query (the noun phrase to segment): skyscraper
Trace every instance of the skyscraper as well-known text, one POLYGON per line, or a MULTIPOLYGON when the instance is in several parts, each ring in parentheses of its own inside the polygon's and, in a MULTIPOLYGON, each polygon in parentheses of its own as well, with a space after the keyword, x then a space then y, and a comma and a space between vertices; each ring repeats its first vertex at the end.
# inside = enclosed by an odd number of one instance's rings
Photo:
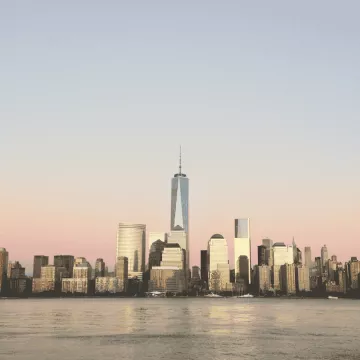
POLYGON ((307 247, 309 246, 305 247, 304 251, 305 255, 304 253, 305 261, 305 266, 309 268, 309 270, 312 266, 311 249, 311 247, 307 247))
POLYGON ((0 248, 0 295, 2 291, 4 293, 5 283, 7 279, 8 258, 8 253, 5 248, 0 248))
POLYGON ((209 289, 212 290, 217 291, 230 289, 231 285, 230 280, 230 273, 228 255, 228 247, 226 239, 222 235, 218 234, 214 234, 210 239, 208 243, 208 271, 209 289))
POLYGON ((266 261, 266 246, 262 245, 259 245, 258 248, 258 264, 259 266, 264 265, 268 265, 266 261))
POLYGON ((40 278, 41 276, 41 267, 43 266, 47 266, 48 264, 48 260, 49 260, 48 256, 40 255, 36 255, 34 256, 33 269, 33 278, 40 278))
POLYGON ((70 278, 73 277, 74 257, 75 256, 69 255, 55 255, 54 258, 54 266, 57 267, 65 267, 68 272, 70 278))
POLYGON ((206 250, 201 250, 201 278, 204 282, 208 283, 208 251, 206 250))
POLYGON ((181 244, 181 246, 186 252, 186 269, 189 269, 189 219, 188 215, 189 195, 189 180, 186 175, 187 174, 182 173, 181 152, 181 147, 180 150, 180 154, 179 169, 178 173, 173 176, 171 183, 171 222, 170 226, 171 232, 183 230, 186 234, 186 244, 181 244))
POLYGON ((139 277, 145 270, 145 253, 146 231, 146 225, 142 224, 119 223, 118 227, 117 238, 117 245, 116 258, 123 257, 128 257, 128 274, 129 278, 135 276, 139 277))
POLYGON ((324 245, 321 249, 321 265, 323 268, 327 265, 326 264, 329 257, 328 255, 328 251, 326 245, 324 245))
POLYGON ((251 250, 250 227, 250 218, 244 219, 235 219, 235 230, 234 247, 235 281, 241 278, 240 273, 239 260, 240 256, 246 256, 248 259, 248 272, 247 270, 248 278, 248 284, 252 283, 251 282, 251 250))
POLYGON ((105 275, 105 263, 102 258, 98 258, 96 261, 95 266, 95 278, 100 277, 104 277, 105 275))

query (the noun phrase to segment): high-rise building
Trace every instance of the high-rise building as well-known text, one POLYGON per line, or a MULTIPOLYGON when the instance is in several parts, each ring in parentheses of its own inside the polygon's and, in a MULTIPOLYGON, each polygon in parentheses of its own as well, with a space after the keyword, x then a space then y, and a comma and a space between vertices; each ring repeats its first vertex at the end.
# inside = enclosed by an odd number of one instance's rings
POLYGON ((271 239, 267 238, 263 239, 262 240, 262 245, 266 247, 267 249, 271 249, 272 248, 273 242, 271 239))
POLYGON ((293 245, 286 246, 283 242, 278 242, 273 245, 272 251, 273 263, 272 271, 273 281, 273 286, 275 290, 281 290, 281 266, 287 264, 293 264, 294 259, 293 252, 293 245))
POLYGON ((227 290, 231 288, 230 277, 230 273, 228 255, 228 247, 226 239, 222 235, 218 234, 214 234, 210 239, 208 243, 208 273, 209 289, 214 291, 227 290))
POLYGON ((271 275, 270 266, 266 265, 259 265, 255 266, 255 288, 257 293, 260 294, 266 293, 271 287, 271 275))
POLYGON ((117 247, 116 258, 123 257, 128 257, 128 274, 129 278, 136 277, 141 277, 145 270, 145 254, 146 232, 146 225, 141 224, 119 223, 117 235, 117 247))
POLYGON ((118 257, 116 262, 115 269, 115 276, 124 280, 127 280, 128 278, 128 259, 129 258, 121 256, 123 257, 118 257))
POLYGON ((258 247, 258 264, 259 266, 264 265, 268 265, 266 261, 266 246, 262 245, 261 245, 259 246, 258 247))
POLYGON ((186 254, 186 258, 185 263, 186 269, 189 269, 189 217, 188 213, 189 209, 189 180, 186 175, 187 174, 182 173, 181 152, 180 148, 180 155, 179 170, 177 174, 175 174, 171 181, 171 221, 170 228, 171 232, 175 231, 179 231, 183 230, 186 235, 185 240, 185 244, 180 244, 181 248, 185 250, 186 254))
POLYGON ((7 277, 8 279, 11 278, 11 270, 14 264, 13 262, 9 261, 8 260, 7 273, 7 277))
POLYGON ((307 268, 308 266, 309 270, 312 266, 311 249, 311 247, 307 246, 306 248, 305 246, 304 253, 305 263, 304 263, 307 268))
POLYGON ((20 278, 24 278, 25 276, 25 268, 21 266, 21 264, 17 261, 15 261, 12 265, 12 266, 10 270, 9 278, 14 279, 20 278))
POLYGON ((49 258, 48 256, 40 255, 36 255, 34 256, 33 269, 33 278, 40 278, 41 276, 41 267, 43 266, 47 266, 48 264, 49 258))
POLYGON ((263 239, 262 240, 262 245, 265 246, 266 250, 265 251, 265 264, 269 266, 273 266, 273 261, 272 254, 273 256, 272 250, 273 242, 271 239, 267 238, 263 239))
POLYGON ((105 263, 102 258, 98 258, 96 261, 95 266, 95 278, 100 277, 104 277, 105 275, 105 263))
POLYGON ((359 280, 360 270, 360 261, 356 260, 354 261, 350 261, 349 264, 349 268, 350 288, 354 290, 355 290, 360 288, 359 280))
POLYGON ((54 266, 59 268, 64 267, 68 272, 70 278, 73 277, 74 257, 75 256, 69 255, 55 255, 54 258, 54 266))
POLYGON ((164 249, 165 243, 165 242, 159 239, 158 239, 151 244, 149 252, 149 260, 148 262, 150 271, 153 266, 160 266, 160 265, 162 258, 162 253, 164 249))
POLYGON ((25 268, 21 266, 21 264, 17 261, 15 261, 12 265, 11 270, 10 268, 9 274, 10 274, 8 282, 9 282, 8 286, 9 294, 16 295, 16 296, 24 294, 27 290, 28 280, 26 277, 25 272, 25 268))
POLYGON ((207 284, 208 282, 208 254, 207 250, 201 250, 201 280, 207 284))
POLYGON ((295 269, 295 265, 293 264, 283 264, 285 265, 281 265, 280 272, 281 286, 281 290, 287 294, 295 294, 296 292, 295 269))
POLYGON ((179 244, 167 243, 169 244, 165 244, 164 249, 162 255, 162 260, 160 264, 160 266, 172 267, 176 267, 180 270, 184 270, 184 277, 185 275, 185 258, 186 254, 184 249, 181 248, 179 244))
POLYGON ((9 257, 8 253, 5 248, 0 248, 0 294, 5 291, 5 286, 7 278, 7 274, 8 262, 9 261, 8 257, 9 257))
POLYGON ((325 244, 321 249, 321 262, 322 270, 326 265, 327 261, 329 257, 328 254, 328 250, 325 244))
POLYGON ((53 265, 47 265, 41 267, 41 273, 40 278, 33 278, 32 285, 32 291, 35 293, 42 292, 55 291, 60 290, 61 286, 61 282, 63 278, 67 278, 69 273, 65 267, 57 267, 53 265))
POLYGON ((92 272, 92 268, 89 262, 83 257, 79 257, 74 260, 73 274, 73 278, 66 278, 62 279, 62 292, 67 293, 77 293, 90 294, 90 284, 92 272))
POLYGON ((200 280, 201 278, 201 271, 199 266, 192 266, 192 279, 196 280, 200 280))
POLYGON ((244 277, 240 274, 239 261, 240 256, 246 256, 248 260, 248 272, 247 270, 248 278, 248 284, 252 283, 251 282, 251 248, 250 227, 250 218, 244 219, 235 219, 235 236, 234 240, 235 276, 236 281, 244 277))
POLYGON ((249 283, 249 278, 251 277, 251 273, 249 273, 249 260, 248 256, 242 255, 240 255, 238 259, 235 267, 240 270, 238 271, 236 282, 241 282, 245 287, 247 290, 249 283))
POLYGON ((316 274, 317 276, 321 276, 323 271, 322 270, 321 257, 315 257, 315 262, 316 274))
POLYGON ((296 287, 297 291, 306 291, 306 292, 310 291, 310 276, 309 269, 307 266, 303 265, 298 265, 295 270, 296 282, 296 287))

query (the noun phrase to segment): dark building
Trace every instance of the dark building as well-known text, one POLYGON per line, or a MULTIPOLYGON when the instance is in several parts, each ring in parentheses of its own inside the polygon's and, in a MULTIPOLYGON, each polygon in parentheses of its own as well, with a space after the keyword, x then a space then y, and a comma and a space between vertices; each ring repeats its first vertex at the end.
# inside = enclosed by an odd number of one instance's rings
POLYGON ((259 245, 261 246, 258 246, 258 264, 259 266, 264 265, 269 265, 266 262, 266 253, 267 247, 263 245, 259 245))
POLYGON ((105 275, 105 263, 102 258, 99 258, 96 260, 94 272, 94 276, 95 278, 100 277, 104 277, 105 275))
POLYGON ((55 255, 54 258, 54 266, 57 267, 62 267, 66 268, 67 271, 70 278, 74 277, 73 276, 74 256, 70 255, 55 255))
POLYGON ((208 254, 207 250, 201 250, 201 278, 203 282, 207 282, 205 283, 208 284, 208 254))
POLYGON ((322 272, 322 267, 321 258, 319 257, 315 257, 315 265, 317 273, 317 276, 321 276, 322 272))
POLYGON ((43 266, 47 266, 48 264, 48 260, 49 260, 48 256, 40 255, 36 255, 35 257, 34 255, 33 270, 33 278, 40 278, 41 276, 41 267, 43 266))
POLYGON ((231 283, 235 283, 235 269, 231 269, 230 272, 230 281, 231 283))
POLYGON ((153 266, 159 266, 161 265, 162 257, 162 253, 164 249, 166 243, 159 239, 152 243, 152 244, 150 248, 149 255, 149 270, 151 270, 153 266))
POLYGON ((239 267, 239 272, 237 282, 238 282, 241 280, 243 280, 246 287, 249 283, 249 260, 247 256, 243 255, 242 255, 238 257, 239 267))

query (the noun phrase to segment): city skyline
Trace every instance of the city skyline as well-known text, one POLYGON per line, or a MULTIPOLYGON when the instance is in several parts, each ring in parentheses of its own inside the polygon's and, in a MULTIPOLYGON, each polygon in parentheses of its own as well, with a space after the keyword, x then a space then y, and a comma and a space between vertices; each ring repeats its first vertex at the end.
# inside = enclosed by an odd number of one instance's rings
POLYGON ((360 27, 357 15, 360 10, 358 2, 352 2, 352 10, 334 1, 292 4, 282 1, 255 3, 238 2, 203 4, 182 2, 173 7, 166 3, 158 7, 146 2, 140 4, 92 3, 85 7, 78 3, 61 2, 53 5, 41 0, 19 6, 13 2, 6 2, 0 15, 0 42, 5 50, 1 114, 0 153, 2 167, 0 203, 0 243, 29 270, 32 266, 31 254, 72 254, 87 257, 93 264, 100 253, 106 263, 113 263, 117 223, 121 221, 146 224, 148 231, 166 231, 169 226, 170 191, 169 178, 174 172, 179 143, 183 146, 184 171, 191 179, 190 207, 191 265, 200 263, 199 254, 212 234, 221 233, 229 242, 229 251, 232 255, 233 218, 252 218, 252 253, 256 255, 256 245, 264 236, 279 242, 290 243, 293 235, 301 248, 308 244, 315 250, 327 243, 330 257, 333 252, 343 261, 360 252, 360 167, 360 143, 357 138, 360 131, 359 73, 360 49, 357 45, 360 27))
MULTIPOLYGON (((171 180, 171 194, 170 201, 171 205, 170 220, 171 220, 170 229, 165 227, 161 229, 149 229, 146 224, 139 224, 132 222, 123 222, 121 221, 117 223, 118 229, 130 227, 143 227, 145 236, 140 239, 142 250, 140 255, 139 266, 139 270, 147 264, 151 239, 152 234, 156 234, 157 238, 161 234, 167 237, 178 226, 182 225, 189 230, 188 205, 189 207, 189 180, 182 170, 181 147, 180 149, 179 170, 171 180), (182 180, 186 180, 185 187, 185 196, 178 192, 181 187, 179 176, 182 180), (180 212, 180 216, 175 214, 180 212), (179 220, 181 225, 178 224, 179 220)), ((257 257, 253 255, 257 253, 257 247, 263 239, 270 239, 275 243, 283 242, 290 245, 290 239, 279 241, 271 237, 263 236, 250 242, 250 237, 253 238, 252 233, 257 232, 250 228, 250 218, 235 218, 235 230, 233 225, 232 235, 227 238, 231 240, 228 242, 229 252, 229 260, 230 268, 236 268, 234 257, 238 258, 234 252, 234 239, 238 241, 237 236, 248 238, 250 243, 250 257, 249 267, 257 264, 257 257), (245 229, 243 235, 239 234, 245 229)), ((43 255, 51 257, 55 255, 68 253, 77 256, 83 256, 93 263, 100 257, 104 258, 107 265, 112 269, 115 265, 117 256, 125 254, 119 251, 119 230, 115 240, 116 256, 105 256, 101 250, 92 257, 86 255, 94 244, 90 244, 79 254, 75 254, 67 246, 68 251, 61 250, 55 253, 42 251, 32 255, 43 255)), ((189 268, 200 264, 200 250, 207 248, 208 240, 205 240, 202 244, 190 242, 190 252, 194 253, 190 259, 189 268), (193 248, 197 249, 194 252, 193 248)), ((13 256, 10 260, 17 260, 27 269, 27 273, 31 273, 32 259, 20 259, 13 256)), ((339 259, 344 262, 352 256, 357 256, 357 253, 351 251, 351 249, 347 249, 350 256, 343 258, 340 254, 339 259)), ((327 245, 322 244, 318 254, 312 250, 312 259, 314 260, 317 255, 321 257, 322 249, 327 245)), ((307 242, 300 246, 304 255, 306 247, 314 247, 307 242)), ((338 254, 339 250, 331 250, 327 255, 330 258, 334 253, 338 254)), ((219 234, 225 234, 229 231, 218 231, 219 234)), ((71 245, 76 249, 76 242, 71 245)), ((131 259, 128 266, 132 266, 132 260, 131 259)), ((291 240, 294 241, 293 235, 291 240)), ((189 237, 186 237, 187 242, 189 237)), ((130 248, 135 245, 134 243, 130 248)))

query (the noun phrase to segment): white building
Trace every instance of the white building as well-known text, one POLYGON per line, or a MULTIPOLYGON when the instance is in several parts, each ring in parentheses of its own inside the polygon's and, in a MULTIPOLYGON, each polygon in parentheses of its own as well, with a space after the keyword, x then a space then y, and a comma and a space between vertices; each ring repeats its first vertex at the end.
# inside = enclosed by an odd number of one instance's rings
POLYGON ((286 245, 282 242, 278 242, 273 245, 272 251, 273 255, 273 286, 275 290, 281 290, 281 276, 280 269, 282 265, 289 264, 293 264, 294 260, 294 253, 292 245, 286 245))
POLYGON ((127 278, 126 280, 122 278, 114 277, 97 277, 95 281, 95 293, 119 293, 126 292, 127 288, 127 278))
POLYGON ((244 219, 235 219, 235 227, 234 250, 235 277, 237 283, 240 278, 244 278, 241 273, 240 264, 239 260, 241 256, 247 258, 248 270, 246 274, 247 279, 249 285, 251 282, 251 250, 250 227, 250 218, 244 219))
POLYGON ((310 291, 310 276, 309 269, 308 267, 303 265, 301 267, 300 265, 296 267, 296 287, 298 291, 310 291))
POLYGON ((162 254, 162 260, 160 266, 165 266, 176 267, 181 270, 185 270, 184 266, 185 262, 185 256, 186 258, 185 250, 181 248, 179 244, 174 243, 167 243, 169 244, 165 244, 162 254))
POLYGON ((228 255, 228 247, 226 239, 222 235, 218 234, 214 234, 210 239, 208 243, 208 268, 209 290, 217 291, 222 290, 227 290, 231 288, 230 277, 230 273, 228 255))
POLYGON ((92 268, 90 264, 86 259, 81 257, 82 258, 76 258, 74 263, 73 272, 73 278, 75 279, 79 278, 80 279, 86 279, 91 280, 92 268))
POLYGON ((321 265, 323 269, 326 265, 328 258, 329 260, 328 250, 326 246, 325 244, 321 249, 321 265))
POLYGON ((146 226, 142 224, 138 224, 120 223, 118 226, 117 239, 117 243, 116 258, 123 257, 128 257, 128 274, 129 278, 141 273, 145 272, 145 254, 146 232, 146 226))

